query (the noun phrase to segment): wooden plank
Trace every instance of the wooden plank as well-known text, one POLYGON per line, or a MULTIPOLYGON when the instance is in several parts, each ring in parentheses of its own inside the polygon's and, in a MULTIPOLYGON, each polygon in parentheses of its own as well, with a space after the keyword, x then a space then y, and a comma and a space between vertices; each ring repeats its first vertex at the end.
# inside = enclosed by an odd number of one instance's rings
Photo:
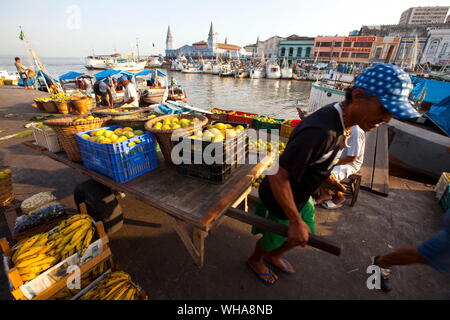
POLYGON ((257 175, 264 171, 270 163, 271 155, 266 156, 261 162, 255 165, 243 165, 236 169, 225 183, 219 185, 210 183, 199 179, 182 175, 176 167, 165 162, 159 153, 159 164, 158 168, 127 183, 117 183, 102 175, 85 168, 80 164, 70 161, 64 153, 54 154, 30 142, 24 142, 25 146, 49 157, 70 167, 115 190, 126 193, 147 204, 177 218, 190 223, 206 231, 213 227, 215 222, 226 210, 251 184, 257 175))
MULTIPOLYGON (((256 226, 271 232, 278 234, 282 236, 287 237, 288 233, 288 227, 284 225, 270 221, 270 220, 251 214, 247 214, 240 210, 231 208, 225 214, 230 217, 238 220, 245 223, 256 226)), ((309 238, 308 245, 334 255, 339 256, 341 252, 341 247, 338 245, 328 240, 326 240, 321 237, 310 234, 309 238)))
POLYGON ((378 194, 382 195, 387 196, 389 192, 389 159, 388 136, 388 126, 384 124, 378 128, 378 132, 376 148, 376 157, 375 161, 373 178, 372 187, 372 191, 378 194))
POLYGON ((361 182, 361 187, 371 190, 372 188, 374 168, 375 161, 376 143, 377 139, 378 129, 376 129, 366 133, 365 145, 364 160, 360 170, 360 173, 362 177, 361 182))

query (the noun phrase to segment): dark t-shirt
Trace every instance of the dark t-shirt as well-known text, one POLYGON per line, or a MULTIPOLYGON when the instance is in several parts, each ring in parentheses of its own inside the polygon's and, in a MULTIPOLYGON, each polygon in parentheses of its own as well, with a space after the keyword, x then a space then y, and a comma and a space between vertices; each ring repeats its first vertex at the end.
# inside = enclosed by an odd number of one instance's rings
MULTIPOLYGON (((318 110, 300 122, 294 130, 282 155, 280 156, 279 165, 289 172, 290 182, 295 202, 299 211, 301 210, 313 192, 315 192, 329 175, 332 169, 334 160, 337 154, 342 147, 343 143, 343 134, 344 130, 339 113, 332 103, 318 110)), ((287 220, 287 216, 274 198, 267 176, 262 182, 259 189, 259 195, 262 201, 271 214, 281 219, 287 220)))

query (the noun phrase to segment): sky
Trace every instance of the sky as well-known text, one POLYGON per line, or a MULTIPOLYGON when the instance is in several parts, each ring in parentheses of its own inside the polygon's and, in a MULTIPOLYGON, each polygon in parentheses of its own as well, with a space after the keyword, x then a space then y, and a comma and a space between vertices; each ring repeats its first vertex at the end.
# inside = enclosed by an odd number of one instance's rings
POLYGON ((417 6, 450 6, 450 0, 378 0, 374 1, 350 0, 316 0, 312 1, 296 0, 237 0, 219 1, 209 0, 171 1, 137 0, 118 1, 114 0, 54 0, 42 1, 30 0, 12 1, 0 0, 0 55, 25 55, 24 43, 19 40, 19 26, 23 26, 26 35, 39 55, 45 57, 82 57, 92 54, 109 54, 116 51, 128 54, 135 50, 138 42, 140 55, 164 54, 167 26, 170 25, 174 39, 174 48, 206 39, 212 21, 220 43, 227 37, 228 43, 242 46, 256 42, 258 35, 262 41, 274 35, 287 37, 292 34, 303 36, 334 35, 348 35, 351 30, 359 30, 362 25, 392 24, 398 23, 401 13, 410 7, 417 6))

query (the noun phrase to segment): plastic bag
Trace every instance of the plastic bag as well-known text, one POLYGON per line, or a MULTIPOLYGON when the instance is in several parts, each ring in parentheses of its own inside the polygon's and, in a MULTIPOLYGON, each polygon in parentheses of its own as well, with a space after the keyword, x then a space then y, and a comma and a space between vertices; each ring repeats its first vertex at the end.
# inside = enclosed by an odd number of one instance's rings
POLYGON ((30 213, 19 216, 16 220, 14 231, 15 233, 19 233, 30 229, 43 224, 49 223, 65 213, 65 206, 57 202, 52 202, 30 213))
POLYGON ((56 200, 56 197, 50 192, 41 192, 30 197, 23 201, 21 205, 21 208, 24 213, 29 213, 38 209, 56 200))

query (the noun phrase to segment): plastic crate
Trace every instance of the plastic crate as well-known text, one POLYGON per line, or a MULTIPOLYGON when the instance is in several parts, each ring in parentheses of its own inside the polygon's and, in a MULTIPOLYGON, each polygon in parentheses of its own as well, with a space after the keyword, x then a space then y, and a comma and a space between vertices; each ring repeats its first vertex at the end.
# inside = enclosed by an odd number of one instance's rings
POLYGON ((53 130, 44 130, 37 127, 37 125, 33 125, 32 128, 33 134, 37 145, 41 146, 47 149, 51 152, 56 153, 62 151, 63 151, 63 149, 58 141, 56 132, 53 130))
POLYGON ((249 125, 251 127, 253 127, 253 122, 255 117, 256 119, 259 115, 258 114, 242 112, 238 111, 233 111, 235 112, 230 113, 228 117, 228 121, 236 123, 245 123, 249 125), (251 116, 249 117, 244 117, 244 115, 251 116))
POLYGON ((148 133, 117 143, 102 144, 89 141, 82 138, 82 134, 88 134, 92 131, 96 131, 101 129, 114 130, 122 126, 110 126, 79 133, 77 133, 77 141, 82 158, 83 164, 86 168, 100 173, 111 178, 115 181, 120 183, 129 181, 145 173, 152 171, 158 166, 153 136, 148 133), (128 144, 137 140, 141 140, 141 143, 130 147, 128 144))
POLYGON ((253 120, 253 128, 258 129, 263 129, 271 131, 272 130, 280 130, 282 122, 286 121, 283 119, 270 118, 278 121, 278 123, 270 123, 262 121, 259 120, 262 118, 266 118, 268 117, 261 116, 253 120))
POLYGON ((444 212, 447 212, 450 208, 450 183, 446 188, 439 202, 440 205, 444 212))

